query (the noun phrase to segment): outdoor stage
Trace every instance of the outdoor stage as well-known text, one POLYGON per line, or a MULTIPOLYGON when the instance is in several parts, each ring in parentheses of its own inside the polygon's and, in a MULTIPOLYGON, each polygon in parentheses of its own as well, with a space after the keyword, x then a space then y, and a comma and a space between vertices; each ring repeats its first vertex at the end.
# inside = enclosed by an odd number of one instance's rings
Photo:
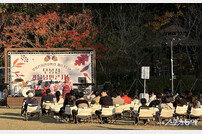
MULTIPOLYGON (((88 86, 85 90, 85 94, 90 94, 93 89, 93 86, 96 85, 96 54, 95 49, 89 48, 80 48, 76 49, 64 48, 48 48, 50 49, 44 48, 6 48, 4 52, 5 58, 5 81, 8 85, 5 93, 7 105, 10 107, 17 106, 21 106, 24 98, 23 96, 26 96, 26 92, 29 90, 38 90, 34 88, 41 86, 39 90, 42 90, 44 86, 47 87, 51 85, 50 82, 55 87, 59 87, 61 83, 65 82, 65 77, 68 76, 70 83, 76 83, 81 84, 81 80, 88 83, 94 83, 88 86), (37 84, 41 79, 41 82, 38 86, 37 84), (20 97, 13 97, 15 96, 22 96, 20 97)), ((77 86, 73 85, 72 89, 73 88, 79 88, 78 84, 77 86)), ((49 88, 52 90, 54 90, 53 93, 57 90, 49 88)), ((36 97, 40 101, 40 97, 36 97)))

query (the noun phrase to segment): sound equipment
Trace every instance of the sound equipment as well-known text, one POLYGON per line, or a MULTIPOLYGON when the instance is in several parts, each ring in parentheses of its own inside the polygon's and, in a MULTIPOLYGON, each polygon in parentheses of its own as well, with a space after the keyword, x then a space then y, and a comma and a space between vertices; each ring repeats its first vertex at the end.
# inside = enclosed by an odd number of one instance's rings
POLYGON ((83 84, 86 83, 86 77, 78 77, 78 82, 83 84))

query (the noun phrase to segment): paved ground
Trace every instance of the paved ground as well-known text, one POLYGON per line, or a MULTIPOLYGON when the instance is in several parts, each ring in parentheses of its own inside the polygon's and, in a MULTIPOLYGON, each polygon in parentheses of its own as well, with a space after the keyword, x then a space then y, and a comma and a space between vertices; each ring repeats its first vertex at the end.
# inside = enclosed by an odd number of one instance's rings
POLYGON ((61 123, 57 123, 57 121, 56 120, 49 117, 46 117, 42 116, 39 120, 25 121, 24 122, 23 117, 20 116, 20 109, 18 108, 11 108, 9 109, 4 107, 0 107, 0 130, 202 130, 202 121, 198 123, 198 126, 155 126, 151 122, 151 125, 145 126, 140 125, 136 126, 132 125, 132 121, 119 121, 115 124, 106 124, 92 123, 88 123, 84 124, 84 123, 76 125, 77 124, 61 123))

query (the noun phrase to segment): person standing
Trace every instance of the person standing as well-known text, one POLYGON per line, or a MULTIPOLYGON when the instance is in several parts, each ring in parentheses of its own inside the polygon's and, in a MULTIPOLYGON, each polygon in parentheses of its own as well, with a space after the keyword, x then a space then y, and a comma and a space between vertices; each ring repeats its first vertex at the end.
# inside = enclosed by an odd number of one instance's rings
POLYGON ((59 90, 62 86, 63 88, 62 94, 63 98, 64 100, 65 98, 66 93, 70 93, 70 92, 73 88, 73 84, 70 82, 68 74, 65 78, 65 82, 61 84, 58 88, 59 90))

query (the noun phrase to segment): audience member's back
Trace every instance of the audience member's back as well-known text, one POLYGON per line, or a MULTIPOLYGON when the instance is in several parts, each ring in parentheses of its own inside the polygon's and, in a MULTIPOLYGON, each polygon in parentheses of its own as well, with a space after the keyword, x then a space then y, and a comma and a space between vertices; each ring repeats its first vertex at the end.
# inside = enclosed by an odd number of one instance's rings
POLYGON ((79 99, 76 100, 76 106, 79 108, 89 107, 88 101, 82 97, 84 97, 84 96, 83 92, 80 92, 79 95, 79 99))
POLYGON ((153 100, 149 105, 149 107, 156 107, 160 105, 161 101, 161 94, 160 93, 156 95, 156 100, 153 100))
POLYGON ((47 95, 43 95, 41 101, 43 102, 48 101, 53 102, 53 100, 55 97, 52 93, 51 95, 51 90, 49 89, 47 89, 46 92, 47 95))
POLYGON ((148 108, 148 106, 146 104, 146 100, 147 99, 143 98, 140 100, 141 104, 141 105, 138 110, 138 114, 140 111, 140 109, 144 108, 148 108))
POLYGON ((119 93, 114 92, 113 94, 112 92, 113 97, 112 98, 114 107, 116 104, 123 105, 124 103, 124 101, 121 97, 119 93))
POLYGON ((101 95, 102 97, 100 99, 99 103, 102 107, 106 107, 113 106, 113 101, 111 97, 107 95, 107 92, 106 91, 102 91, 101 95))
POLYGON ((172 102, 171 104, 172 100, 172 97, 170 96, 166 96, 168 97, 164 97, 162 100, 161 108, 163 109, 167 109, 170 110, 174 109, 172 102))
POLYGON ((124 99, 124 103, 126 104, 130 104, 131 102, 131 98, 127 96, 127 93, 124 93, 122 99, 124 99))

